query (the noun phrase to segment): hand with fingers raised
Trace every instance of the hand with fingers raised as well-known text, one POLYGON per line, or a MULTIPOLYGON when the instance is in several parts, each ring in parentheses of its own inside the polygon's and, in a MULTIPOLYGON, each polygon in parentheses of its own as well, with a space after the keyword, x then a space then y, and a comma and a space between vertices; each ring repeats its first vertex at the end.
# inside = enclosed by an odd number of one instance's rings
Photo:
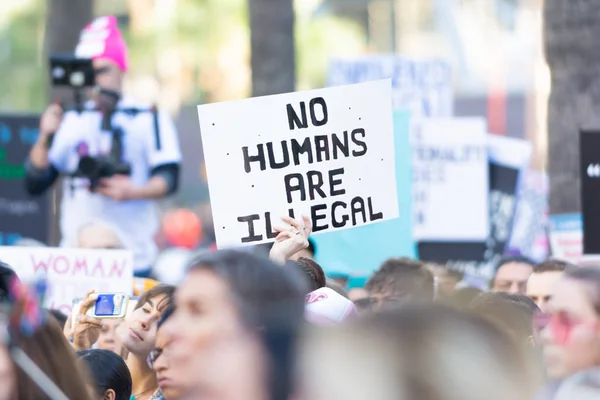
POLYGON ((308 247, 309 243, 308 238, 312 232, 312 227, 310 219, 306 216, 303 215, 301 221, 288 217, 282 217, 281 220, 289 226, 275 226, 274 230, 279 232, 271 249, 270 254, 270 259, 279 263, 283 263, 299 251, 308 247))
POLYGON ((91 348, 98 339, 103 325, 101 320, 85 314, 94 305, 97 299, 97 296, 93 290, 87 293, 82 302, 78 313, 74 321, 73 336, 73 345, 76 350, 86 350, 91 348))

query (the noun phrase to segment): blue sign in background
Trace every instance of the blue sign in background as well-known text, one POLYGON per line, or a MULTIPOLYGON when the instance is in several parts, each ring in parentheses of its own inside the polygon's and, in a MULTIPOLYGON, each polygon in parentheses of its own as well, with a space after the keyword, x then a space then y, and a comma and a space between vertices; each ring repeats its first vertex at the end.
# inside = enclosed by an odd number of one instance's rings
POLYGON ((416 250, 412 235, 412 190, 410 132, 410 120, 408 111, 399 111, 394 114, 394 136, 396 167, 397 194, 400 217, 395 219, 354 228, 320 234, 313 236, 317 249, 316 260, 324 268, 326 273, 341 273, 358 278, 363 278, 369 275, 374 271, 386 260, 393 257, 416 257, 416 250))
POLYGON ((43 242, 47 242, 49 237, 50 215, 50 197, 46 194, 36 197, 31 196, 25 191, 24 174, 24 162, 32 145, 36 142, 39 131, 39 116, 15 115, 2 114, 0 118, 0 245, 11 245, 23 237, 37 240, 43 242))

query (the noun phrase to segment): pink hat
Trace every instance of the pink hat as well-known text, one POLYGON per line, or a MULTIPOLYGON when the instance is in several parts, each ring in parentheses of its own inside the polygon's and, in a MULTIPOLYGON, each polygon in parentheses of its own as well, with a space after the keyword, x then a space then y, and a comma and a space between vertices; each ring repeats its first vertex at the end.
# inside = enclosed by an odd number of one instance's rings
POLYGON ((128 67, 127 51, 127 47, 123 38, 117 26, 117 19, 112 16, 98 18, 82 30, 79 42, 75 51, 75 55, 80 58, 103 59, 107 59, 113 61, 123 71, 127 71, 128 67))
POLYGON ((329 288, 325 287, 315 290, 307 295, 305 301, 305 317, 308 322, 319 325, 327 325, 340 323, 354 316, 358 315, 353 302, 329 288))

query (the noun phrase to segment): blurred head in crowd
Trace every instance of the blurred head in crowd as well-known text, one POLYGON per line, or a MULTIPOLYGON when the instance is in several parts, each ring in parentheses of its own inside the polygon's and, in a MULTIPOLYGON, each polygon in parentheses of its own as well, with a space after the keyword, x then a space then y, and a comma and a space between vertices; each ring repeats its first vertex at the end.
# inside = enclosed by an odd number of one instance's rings
POLYGON ((297 253, 292 256, 290 260, 297 260, 301 258, 303 258, 314 259, 316 254, 316 245, 313 239, 309 237, 308 240, 309 244, 307 248, 301 250, 297 253))
POLYGON ((434 295, 434 279, 432 274, 423 262, 406 258, 394 258, 385 262, 371 277, 366 284, 366 289, 370 292, 371 300, 380 307, 385 307, 396 306, 411 301, 433 301, 434 295))
POLYGON ((164 312, 157 324, 158 327, 155 348, 148 358, 156 374, 158 385, 166 400, 171 400, 180 399, 185 390, 185 383, 177 376, 173 374, 172 363, 173 361, 170 356, 170 351, 172 351, 172 339, 167 330, 162 328, 172 315, 175 310, 174 304, 171 304, 164 312))
POLYGON ((118 231, 115 227, 108 223, 103 221, 95 221, 82 226, 79 231, 77 237, 77 247, 87 249, 121 249, 125 248, 124 241, 122 240, 118 231))
POLYGON ((9 295, 10 285, 13 280, 18 280, 17 276, 13 269, 8 265, 0 261, 0 303, 5 302, 9 300, 9 295))
POLYGON ((68 318, 67 315, 63 314, 61 311, 57 310, 47 310, 52 316, 58 324, 61 330, 63 330, 68 318))
POLYGON ((282 268, 268 259, 253 254, 236 251, 222 251, 200 255, 192 264, 186 278, 178 289, 175 298, 177 309, 165 326, 175 345, 172 355, 173 374, 186 382, 194 382, 194 390, 210 399, 243 398, 249 400, 270 398, 287 399, 290 392, 290 377, 292 350, 296 332, 303 322, 304 306, 304 295, 307 291, 306 281, 297 270, 282 268))
POLYGON ((532 299, 543 312, 547 312, 549 309, 549 304, 553 287, 569 265, 569 263, 563 261, 552 259, 548 259, 535 266, 531 275, 528 280, 527 287, 527 296, 532 299))
POLYGON ((426 400, 530 400, 533 392, 529 378, 529 371, 520 348, 501 330, 487 321, 470 314, 430 304, 410 304, 396 310, 391 310, 370 314, 350 324, 333 328, 313 330, 302 343, 300 356, 301 398, 315 400, 343 399, 348 400, 371 399, 426 400))
POLYGON ((107 350, 120 354, 122 350, 122 346, 121 337, 116 329, 123 323, 123 319, 104 319, 102 327, 96 345, 98 349, 107 350))
MULTIPOLYGON (((29 336, 13 332, 12 342, 27 354, 31 359, 56 385, 69 399, 90 399, 88 389, 86 385, 86 376, 79 370, 74 351, 56 322, 49 314, 46 323, 38 328, 36 332, 29 336)), ((25 399, 47 399, 44 393, 30 377, 20 368, 14 364, 5 345, 0 343, 0 399, 4 400, 25 399)))
POLYGON ((301 274, 307 278, 308 290, 311 292, 326 286, 326 279, 325 274, 321 266, 312 259, 302 257, 294 261, 288 261, 287 264, 296 268, 301 272, 301 274))
POLYGON ((127 318, 123 323, 124 325, 119 331, 121 336, 120 338, 123 346, 129 353, 134 355, 139 358, 143 358, 144 362, 149 353, 154 349, 156 336, 157 322, 163 312, 172 301, 173 295, 175 291, 175 287, 170 285, 160 284, 143 294, 139 299, 135 309, 127 318))
POLYGON ((558 279, 551 293, 552 299, 548 309, 550 313, 538 318, 537 323, 542 328, 541 337, 544 348, 544 357, 549 375, 553 378, 564 378, 580 371, 600 366, 600 270, 596 267, 580 267, 566 270, 563 276, 558 279))
POLYGON ((348 298, 349 297, 347 292, 344 287, 338 284, 335 280, 328 278, 326 278, 326 287, 331 289, 333 290, 342 296, 346 298, 348 298))
POLYGON ((436 278, 437 280, 436 289, 437 287, 436 293, 437 297, 445 299, 449 298, 455 290, 458 284, 463 278, 463 273, 459 271, 453 270, 443 266, 439 266, 430 266, 430 269, 436 278))
POLYGON ((513 295, 506 293, 482 293, 475 298, 471 304, 471 310, 494 323, 511 335, 520 345, 527 346, 531 346, 534 342, 533 321, 534 313, 539 310, 531 300, 524 296, 520 295, 513 295))
POLYGON ((504 292, 512 294, 526 294, 527 284, 530 275, 532 275, 534 263, 530 260, 524 257, 510 257, 500 260, 496 268, 496 272, 492 284, 492 291, 497 292, 504 292))
POLYGON ((126 364, 120 356, 111 351, 105 350, 96 349, 79 351, 76 353, 89 372, 92 388, 91 392, 95 394, 95 399, 102 400, 129 400, 131 395, 132 385, 131 375, 126 364))
POLYGON ((454 291, 450 297, 446 299, 447 303, 448 304, 457 308, 462 309, 466 309, 470 308, 472 301, 483 292, 477 288, 471 287, 464 287, 458 289, 454 291))
POLYGON ((111 16, 97 18, 82 30, 78 44, 74 54, 81 58, 92 58, 95 72, 96 84, 103 89, 114 91, 121 92, 124 74, 128 68, 128 60, 127 47, 118 27, 116 18, 111 16))
POLYGON ((364 288, 353 288, 348 291, 348 297, 351 301, 355 302, 360 301, 360 300, 369 298, 369 292, 364 288))

